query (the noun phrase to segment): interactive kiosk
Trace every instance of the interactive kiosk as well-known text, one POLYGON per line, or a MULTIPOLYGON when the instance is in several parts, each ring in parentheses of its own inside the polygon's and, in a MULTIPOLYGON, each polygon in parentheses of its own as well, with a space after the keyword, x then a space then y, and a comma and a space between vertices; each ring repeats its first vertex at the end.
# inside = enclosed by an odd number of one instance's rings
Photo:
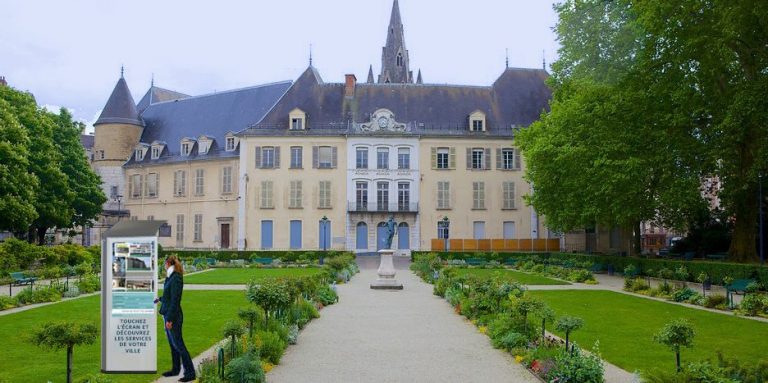
POLYGON ((102 244, 102 263, 101 267, 102 283, 101 308, 101 370, 105 373, 142 373, 155 374, 157 370, 157 327, 156 308, 154 302, 158 295, 158 231, 165 221, 120 221, 106 232, 102 244))

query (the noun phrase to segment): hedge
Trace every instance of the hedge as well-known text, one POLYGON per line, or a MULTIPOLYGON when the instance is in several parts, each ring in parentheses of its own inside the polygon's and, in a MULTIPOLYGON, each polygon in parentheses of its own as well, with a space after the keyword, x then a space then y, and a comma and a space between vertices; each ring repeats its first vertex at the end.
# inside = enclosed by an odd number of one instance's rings
MULTIPOLYGON (((768 267, 755 264, 746 264, 706 261, 690 261, 597 255, 576 254, 568 253, 527 253, 437 252, 440 257, 447 260, 452 259, 459 259, 478 258, 488 260, 494 260, 502 263, 509 258, 516 258, 524 260, 532 260, 540 263, 561 265, 567 262, 583 264, 590 263, 604 271, 611 267, 618 272, 622 272, 627 265, 634 265, 642 275, 656 277, 658 270, 665 268, 674 271, 683 266, 689 271, 688 281, 695 282, 700 273, 705 272, 714 284, 722 284, 723 278, 728 276, 734 279, 753 279, 764 285, 768 285, 768 267), (653 275, 648 275, 647 270, 651 270, 653 275)), ((415 252, 411 256, 416 257, 422 254, 431 253, 425 251, 415 252)))
POLYGON ((325 258, 331 257, 343 254, 352 254, 348 252, 335 250, 323 251, 304 250, 286 251, 270 250, 248 251, 226 250, 177 250, 169 249, 167 250, 160 248, 161 259, 170 254, 175 254, 182 259, 211 258, 224 262, 228 262, 234 260, 249 260, 255 258, 268 258, 279 259, 285 262, 294 262, 301 259, 309 261, 318 261, 321 255, 325 258))

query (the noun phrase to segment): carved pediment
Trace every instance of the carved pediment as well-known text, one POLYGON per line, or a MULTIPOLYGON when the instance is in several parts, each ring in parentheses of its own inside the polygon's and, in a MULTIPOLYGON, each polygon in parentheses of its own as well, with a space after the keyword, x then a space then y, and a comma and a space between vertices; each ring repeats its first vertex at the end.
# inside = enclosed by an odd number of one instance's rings
POLYGON ((407 130, 406 124, 402 123, 399 123, 395 120, 394 113, 387 109, 378 109, 372 114, 369 122, 360 124, 360 129, 365 132, 406 132, 407 130))

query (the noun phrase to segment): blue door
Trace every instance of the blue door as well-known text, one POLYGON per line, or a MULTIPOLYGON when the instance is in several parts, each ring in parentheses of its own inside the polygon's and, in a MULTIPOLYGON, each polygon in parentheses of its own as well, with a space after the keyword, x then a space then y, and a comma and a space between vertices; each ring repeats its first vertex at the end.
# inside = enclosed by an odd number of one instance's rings
POLYGON ((367 224, 363 222, 359 222, 356 227, 356 249, 361 250, 368 250, 368 231, 367 224))
POLYGON ((302 249, 302 221, 298 220, 291 220, 290 223, 290 249, 302 249))
POLYGON ((273 248, 273 221, 269 220, 262 220, 261 223, 261 249, 269 250, 273 248))
POLYGON ((386 223, 384 222, 380 222, 377 226, 377 251, 383 249, 387 238, 387 230, 386 223))
POLYGON ((404 250, 408 250, 410 247, 409 242, 409 227, 407 223, 404 222, 399 224, 398 229, 398 249, 404 250))
POLYGON ((319 220, 319 230, 318 234, 319 242, 319 249, 326 250, 331 248, 331 220, 319 220))

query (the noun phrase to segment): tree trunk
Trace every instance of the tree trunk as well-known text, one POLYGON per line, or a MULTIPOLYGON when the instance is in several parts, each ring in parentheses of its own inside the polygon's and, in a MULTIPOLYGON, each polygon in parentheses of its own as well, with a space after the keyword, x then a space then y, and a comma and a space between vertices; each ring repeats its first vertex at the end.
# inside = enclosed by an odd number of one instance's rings
POLYGON ((679 349, 677 352, 676 350, 676 371, 679 373, 681 370, 680 353, 679 349))
POLYGON ((640 255, 642 251, 641 241, 642 239, 641 223, 642 222, 638 221, 633 224, 634 237, 633 235, 633 245, 634 255, 640 255))
POLYGON ((568 350, 569 346, 569 332, 566 332, 566 351, 568 350))
POLYGON ((73 346, 69 346, 68 348, 67 346, 67 368, 66 372, 67 376, 67 383, 71 383, 72 381, 72 368, 73 350, 73 346))
POLYGON ((545 339, 546 327, 546 319, 542 319, 542 333, 541 337, 542 339, 542 343, 543 343, 545 339))
POLYGON ((47 227, 38 227, 36 228, 37 240, 37 244, 40 245, 45 245, 45 235, 48 229, 47 227))
POLYGON ((758 261, 756 249, 757 220, 758 216, 757 189, 754 183, 747 187, 745 194, 745 198, 741 198, 734 201, 734 214, 735 224, 732 238, 729 250, 729 260, 739 262, 754 262, 758 261))

